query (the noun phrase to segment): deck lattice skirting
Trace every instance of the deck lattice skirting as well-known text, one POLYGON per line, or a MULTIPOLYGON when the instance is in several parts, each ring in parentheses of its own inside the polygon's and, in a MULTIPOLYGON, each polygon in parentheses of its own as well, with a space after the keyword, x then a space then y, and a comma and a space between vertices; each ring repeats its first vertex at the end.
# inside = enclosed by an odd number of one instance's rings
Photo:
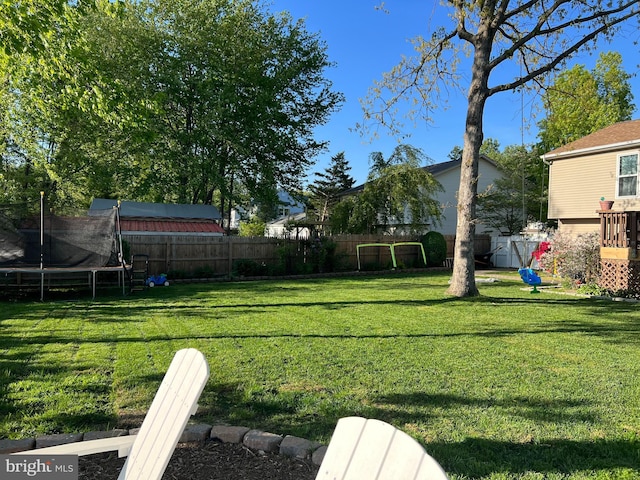
POLYGON ((598 212, 600 217, 600 248, 601 268, 599 286, 614 292, 624 291, 632 293, 640 293, 640 212, 632 211, 616 211, 609 210, 598 212))
POLYGON ((599 286, 615 292, 619 291, 640 292, 640 260, 617 259, 601 258, 601 270, 599 286))

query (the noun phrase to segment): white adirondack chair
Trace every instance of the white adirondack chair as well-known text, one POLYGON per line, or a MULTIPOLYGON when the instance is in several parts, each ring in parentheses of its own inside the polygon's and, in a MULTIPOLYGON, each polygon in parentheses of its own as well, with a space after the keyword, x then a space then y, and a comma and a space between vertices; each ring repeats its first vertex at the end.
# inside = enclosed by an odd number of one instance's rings
POLYGON ((357 417, 347 417, 339 420, 315 480, 448 480, 445 472, 433 458, 429 456, 418 442, 407 434, 382 421, 357 417))
POLYGON ((30 454, 39 455, 47 454, 55 455, 68 454, 85 455, 118 450, 119 457, 128 456, 117 480, 160 480, 190 416, 197 412, 197 402, 209 377, 209 367, 203 354, 195 349, 183 349, 176 353, 167 371, 137 435, 85 441, 16 453, 21 455, 30 454))

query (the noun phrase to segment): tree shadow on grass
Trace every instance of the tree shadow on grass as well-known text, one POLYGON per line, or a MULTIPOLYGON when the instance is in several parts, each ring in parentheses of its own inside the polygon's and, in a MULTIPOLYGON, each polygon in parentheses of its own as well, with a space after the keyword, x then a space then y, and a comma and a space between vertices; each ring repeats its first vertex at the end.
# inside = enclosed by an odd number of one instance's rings
POLYGON ((446 394, 429 394, 421 392, 385 395, 374 399, 374 404, 385 405, 375 414, 383 416, 392 416, 394 422, 408 423, 415 422, 417 414, 409 410, 414 407, 428 409, 436 408, 443 409, 461 406, 466 407, 495 408, 504 410, 511 416, 517 416, 540 423, 592 423, 598 421, 598 415, 589 403, 581 399, 554 399, 536 398, 517 396, 500 399, 492 398, 477 398, 446 394))
MULTIPOLYGON (((582 401, 534 399, 515 397, 498 402, 480 398, 468 398, 451 395, 428 395, 420 393, 386 396, 375 399, 372 405, 360 405, 357 412, 338 402, 315 413, 300 414, 296 411, 305 392, 301 390, 284 396, 275 392, 261 392, 256 395, 247 394, 241 384, 219 384, 207 385, 202 400, 206 407, 202 418, 213 423, 220 422, 237 425, 328 442, 339 418, 354 415, 380 419, 400 427, 427 421, 429 413, 411 411, 411 407, 432 406, 443 408, 484 406, 493 404, 535 421, 563 423, 596 421, 595 413, 581 413, 573 413, 574 406, 583 411, 585 407, 582 401)), ((523 432, 523 441, 519 442, 469 436, 460 441, 433 441, 425 444, 426 449, 450 474, 473 478, 503 475, 514 478, 532 472, 547 476, 555 475, 560 476, 602 470, 608 476, 613 470, 639 468, 640 441, 636 437, 592 440, 536 439, 523 432)))
MULTIPOLYGON (((364 406, 357 413, 336 404, 334 409, 320 413, 302 415, 296 414, 297 399, 269 395, 245 396, 240 385, 219 384, 209 388, 208 395, 215 400, 209 412, 215 418, 232 411, 231 418, 225 418, 232 424, 245 424, 276 433, 294 435, 328 442, 338 419, 345 416, 357 415, 381 419, 400 427, 426 421, 425 414, 408 412, 407 407, 415 406, 436 405, 440 407, 497 405, 514 411, 518 415, 540 422, 594 422, 594 413, 573 413, 574 406, 584 411, 584 402, 569 400, 540 400, 516 397, 497 402, 479 398, 468 398, 451 395, 428 395, 419 393, 379 397, 373 404, 384 403, 384 407, 364 406), (387 408, 397 404, 397 410, 387 408)), ((608 472, 618 469, 638 469, 639 439, 566 440, 560 439, 541 440, 530 438, 523 432, 526 441, 518 442, 472 437, 456 442, 433 441, 426 444, 427 451, 443 465, 447 473, 474 479, 499 474, 516 477, 529 472, 536 472, 543 475, 569 475, 579 472, 603 471, 608 472)), ((297 392, 301 397, 305 392, 297 392)))
MULTIPOLYGON (((536 439, 523 430, 521 442, 505 441, 493 439, 469 437, 460 442, 429 442, 426 447, 430 454, 440 462, 447 472, 474 478, 497 474, 521 475, 527 472, 536 472, 544 474, 568 475, 580 471, 624 469, 639 469, 640 439, 631 435, 626 439, 573 440, 557 439, 536 439)), ((387 395, 376 399, 375 403, 384 405, 374 416, 399 426, 426 421, 425 414, 412 412, 411 408, 425 408, 427 412, 436 408, 440 411, 460 406, 503 409, 510 415, 515 415, 539 423, 573 424, 578 423, 595 424, 598 420, 598 416, 592 406, 582 400, 532 398, 515 396, 499 400, 486 398, 473 398, 443 394, 416 393, 387 395)))
POLYGON ((638 458, 640 443, 636 440, 627 440, 623 439, 588 441, 554 440, 537 443, 517 443, 470 437, 461 442, 449 443, 432 442, 426 446, 429 454, 436 458, 448 474, 462 475, 468 478, 479 478, 499 474, 516 477, 526 473, 537 472, 545 477, 570 475, 580 472, 589 477, 599 470, 604 472, 604 478, 616 478, 612 471, 620 469, 628 469, 635 473, 623 478, 637 478, 639 465, 638 458))

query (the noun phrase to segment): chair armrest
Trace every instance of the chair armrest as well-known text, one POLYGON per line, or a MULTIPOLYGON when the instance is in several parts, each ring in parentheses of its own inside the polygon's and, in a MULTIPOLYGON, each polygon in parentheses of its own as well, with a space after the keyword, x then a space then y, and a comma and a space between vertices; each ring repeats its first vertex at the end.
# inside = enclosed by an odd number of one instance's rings
POLYGON ((77 442, 49 447, 20 452, 15 453, 19 455, 75 455, 82 456, 113 451, 117 451, 120 458, 128 455, 132 445, 136 438, 136 435, 128 435, 126 436, 114 437, 77 442))

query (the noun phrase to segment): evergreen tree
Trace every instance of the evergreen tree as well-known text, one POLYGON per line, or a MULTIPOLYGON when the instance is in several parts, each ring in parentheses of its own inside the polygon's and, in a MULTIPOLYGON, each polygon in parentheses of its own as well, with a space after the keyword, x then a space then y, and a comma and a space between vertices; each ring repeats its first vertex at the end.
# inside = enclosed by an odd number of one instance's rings
POLYGON ((314 209, 320 222, 326 222, 329 218, 332 208, 338 200, 339 193, 352 187, 354 183, 353 177, 348 173, 351 169, 345 156, 344 151, 332 156, 330 164, 323 172, 315 172, 316 181, 308 187, 312 194, 311 201, 314 209))

